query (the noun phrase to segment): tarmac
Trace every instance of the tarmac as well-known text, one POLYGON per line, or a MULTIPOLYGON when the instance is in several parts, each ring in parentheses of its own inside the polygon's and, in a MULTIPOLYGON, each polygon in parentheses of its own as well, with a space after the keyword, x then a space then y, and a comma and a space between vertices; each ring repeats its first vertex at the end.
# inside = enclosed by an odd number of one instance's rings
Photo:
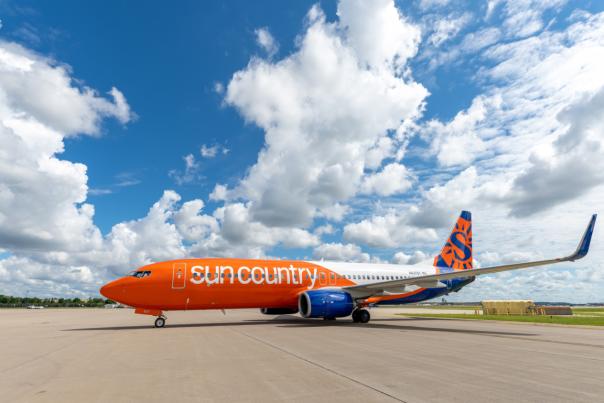
POLYGON ((331 321, 303 319, 296 315, 266 316, 255 310, 212 311, 168 312, 167 326, 162 329, 152 328, 154 317, 133 314, 131 309, 45 309, 41 310, 1 309, 2 330, 0 334, 0 402, 137 402, 237 401, 262 402, 278 401, 415 402, 548 402, 601 401, 604 394, 604 329, 550 326, 482 321, 395 317, 396 308, 372 309, 372 321, 368 324, 355 324, 348 318, 331 321))

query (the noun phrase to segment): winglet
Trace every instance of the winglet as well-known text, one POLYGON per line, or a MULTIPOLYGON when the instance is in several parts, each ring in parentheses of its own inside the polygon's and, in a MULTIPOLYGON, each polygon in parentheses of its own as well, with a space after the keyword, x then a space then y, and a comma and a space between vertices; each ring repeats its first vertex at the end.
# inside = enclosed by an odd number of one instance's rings
POLYGON ((568 260, 573 261, 580 259, 586 256, 589 250, 591 240, 593 232, 595 225, 597 214, 593 214, 590 221, 576 250, 574 254, 569 257, 568 260))

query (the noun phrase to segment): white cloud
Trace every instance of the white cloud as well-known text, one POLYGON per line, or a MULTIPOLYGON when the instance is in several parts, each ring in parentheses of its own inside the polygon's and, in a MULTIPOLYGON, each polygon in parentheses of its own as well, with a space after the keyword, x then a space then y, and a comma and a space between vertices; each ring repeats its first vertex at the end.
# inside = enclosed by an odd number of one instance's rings
POLYGON ((200 155, 204 158, 213 158, 217 156, 219 154, 226 155, 229 151, 229 149, 221 145, 217 144, 211 145, 211 146, 203 144, 200 149, 200 155))
POLYGON ((423 10, 428 10, 434 8, 441 8, 446 6, 450 4, 451 0, 420 0, 419 3, 419 7, 423 10))
POLYGON ((217 81, 218 82, 214 82, 213 89, 216 94, 222 95, 224 92, 224 86, 222 83, 217 81))
POLYGON ((357 262, 368 262, 372 259, 369 254, 362 252, 360 247, 353 244, 327 243, 319 246, 313 250, 313 257, 317 259, 322 259, 338 261, 357 262))
POLYGON ((433 31, 428 40, 432 45, 437 47, 449 40, 457 36, 460 31, 471 21, 471 14, 465 13, 457 18, 445 18, 439 17, 436 21, 432 21, 433 25, 433 31))
POLYGON ((219 227, 218 223, 215 217, 207 215, 200 215, 204 205, 203 200, 195 199, 196 200, 186 201, 174 216, 174 222, 180 234, 187 240, 198 240, 218 231, 219 227))
POLYGON ((493 14, 493 13, 498 6, 501 2, 503 0, 489 0, 487 4, 487 8, 485 16, 486 21, 487 20, 489 20, 493 14))
POLYGON ((459 112, 450 122, 444 124, 436 120, 429 121, 425 126, 424 134, 432 137, 431 149, 437 154, 437 159, 440 165, 445 166, 450 166, 459 165, 466 166, 470 164, 486 150, 485 142, 476 134, 476 131, 487 117, 486 112, 485 102, 494 102, 499 103, 497 99, 489 100, 485 101, 482 97, 478 97, 473 100, 472 104, 468 110, 459 112))
POLYGON ((257 43, 267 54, 270 57, 274 56, 277 52, 279 48, 279 45, 270 32, 267 27, 263 27, 255 30, 256 40, 257 43))
POLYGON ((392 163, 385 166, 382 171, 365 177, 361 186, 361 192, 367 194, 376 194, 382 196, 390 196, 396 194, 402 193, 409 189, 412 185, 413 177, 404 165, 396 163, 392 163))
POLYGON ((88 194, 94 196, 98 196, 111 194, 114 192, 110 189, 106 188, 90 188, 88 192, 88 194))
POLYGON ((213 190, 209 196, 210 200, 219 201, 223 201, 227 200, 228 196, 228 188, 224 185, 220 184, 216 184, 213 190))
POLYGON ((194 182, 199 179, 199 173, 200 167, 199 163, 195 158, 194 154, 189 154, 185 156, 184 155, 183 159, 185 166, 184 170, 170 170, 168 174, 178 185, 188 184, 194 182))
POLYGON ((336 230, 331 224, 327 224, 318 227, 313 231, 316 235, 320 236, 324 234, 333 234, 337 231, 336 230))
POLYGON ((87 87, 77 87, 69 75, 69 67, 57 63, 52 60, 37 55, 14 43, 0 41, 0 86, 3 91, 3 98, 10 106, 11 113, 15 119, 20 119, 14 115, 23 114, 20 120, 32 119, 34 115, 36 122, 65 136, 72 136, 80 134, 98 134, 100 118, 113 117, 126 124, 132 116, 128 105, 120 91, 113 87, 110 92, 114 102, 101 97, 93 90, 87 87))
MULTIPOLYGON (((393 257, 392 262, 396 264, 409 265, 418 264, 416 263, 424 262, 430 258, 422 251, 417 250, 411 255, 406 254, 403 252, 397 252, 393 257)), ((429 262, 430 265, 433 262, 429 262)))
POLYGON ((399 70, 403 68, 408 59, 416 54, 420 38, 420 32, 419 28, 408 22, 396 7, 392 0, 379 0, 368 2, 361 0, 346 0, 339 2, 338 7, 339 26, 347 31, 347 40, 361 62, 365 63, 369 67, 399 70))
POLYGON ((512 209, 512 213, 518 216, 526 216, 568 200, 582 196, 593 187, 604 183, 604 118, 604 86, 599 92, 588 98, 579 101, 561 112, 558 119, 567 126, 567 130, 554 141, 552 153, 541 154, 536 150, 529 158, 531 165, 515 178, 508 198, 512 209))
POLYGON ((347 224, 344 228, 344 239, 353 242, 381 248, 391 248, 414 243, 432 241, 436 240, 436 234, 435 229, 414 227, 409 223, 410 217, 404 214, 396 214, 396 212, 392 211, 384 215, 374 216, 370 219, 365 219, 357 223, 347 224))
MULTIPOLYGON (((370 149, 385 148, 381 139, 400 126, 402 122, 418 118, 427 91, 408 77, 404 79, 398 74, 407 59, 415 54, 420 32, 404 19, 391 1, 372 2, 344 1, 338 5, 339 21, 329 24, 317 6, 309 12, 307 29, 299 39, 299 48, 286 58, 275 62, 253 59, 247 67, 234 75, 227 88, 226 102, 238 109, 246 120, 254 123, 265 131, 265 145, 256 163, 229 196, 252 201, 249 205, 252 220, 272 226, 309 226, 317 215, 329 215, 333 206, 355 196, 362 182, 366 155, 370 149)), ((372 156, 371 169, 388 153, 378 152, 382 156, 372 156)))
POLYGON ((543 28, 543 13, 552 9, 560 9, 568 0, 507 0, 503 9, 505 17, 503 24, 507 31, 508 36, 517 37, 525 37, 533 34, 539 31, 543 28))
POLYGON ((209 232, 205 238, 197 239, 190 249, 190 253, 205 256, 239 256, 260 257, 264 256, 264 250, 280 244, 286 247, 297 248, 305 248, 320 244, 317 236, 299 228, 268 227, 249 218, 249 209, 243 203, 233 203, 217 209, 213 214, 220 227, 219 231, 209 232))
POLYGON ((64 151, 64 137, 81 134, 98 135, 102 117, 114 117, 124 123, 130 119, 131 113, 123 95, 116 89, 110 90, 114 103, 101 97, 93 90, 87 87, 77 86, 70 76, 70 68, 40 56, 14 43, 0 42, 0 150, 0 243, 14 252, 30 249, 41 250, 59 249, 69 251, 95 248, 101 241, 100 233, 93 223, 94 207, 85 203, 88 190, 85 165, 58 159, 56 155, 64 151))

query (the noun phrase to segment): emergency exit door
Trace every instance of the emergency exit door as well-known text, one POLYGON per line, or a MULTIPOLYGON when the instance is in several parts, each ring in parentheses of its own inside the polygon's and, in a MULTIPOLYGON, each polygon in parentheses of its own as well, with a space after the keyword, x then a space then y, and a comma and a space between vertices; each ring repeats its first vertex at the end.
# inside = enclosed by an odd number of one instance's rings
POLYGON ((172 289, 184 289, 186 284, 186 263, 173 263, 173 268, 172 289))

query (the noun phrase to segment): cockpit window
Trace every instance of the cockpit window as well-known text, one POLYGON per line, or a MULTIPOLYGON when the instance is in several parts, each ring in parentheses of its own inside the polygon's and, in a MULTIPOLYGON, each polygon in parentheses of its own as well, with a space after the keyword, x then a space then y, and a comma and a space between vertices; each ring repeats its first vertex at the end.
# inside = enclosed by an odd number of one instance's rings
POLYGON ((151 271, 134 271, 129 274, 129 276, 140 278, 146 277, 151 275, 151 271))

